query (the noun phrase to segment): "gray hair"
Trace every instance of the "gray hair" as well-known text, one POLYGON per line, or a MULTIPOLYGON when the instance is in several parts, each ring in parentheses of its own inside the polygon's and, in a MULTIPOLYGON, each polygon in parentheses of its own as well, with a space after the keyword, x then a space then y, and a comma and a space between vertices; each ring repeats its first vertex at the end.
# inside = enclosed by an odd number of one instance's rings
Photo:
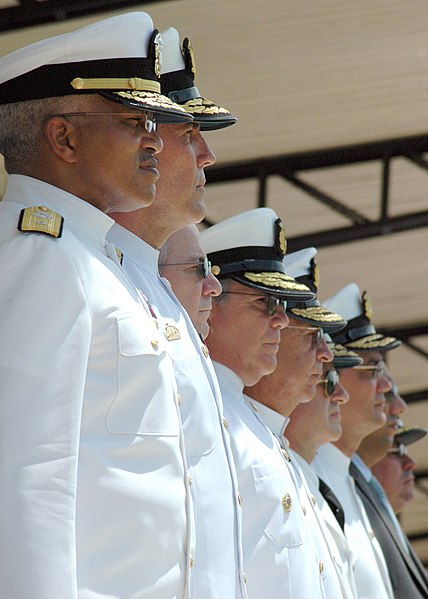
POLYGON ((159 274, 163 277, 163 266, 167 261, 170 251, 171 247, 170 238, 168 238, 159 250, 158 265, 159 274))
POLYGON ((8 173, 24 173, 39 151, 42 133, 43 124, 49 117, 71 111, 82 111, 88 108, 88 95, 74 96, 68 96, 50 98, 0 105, 0 151, 3 155, 5 160, 5 168, 8 173))

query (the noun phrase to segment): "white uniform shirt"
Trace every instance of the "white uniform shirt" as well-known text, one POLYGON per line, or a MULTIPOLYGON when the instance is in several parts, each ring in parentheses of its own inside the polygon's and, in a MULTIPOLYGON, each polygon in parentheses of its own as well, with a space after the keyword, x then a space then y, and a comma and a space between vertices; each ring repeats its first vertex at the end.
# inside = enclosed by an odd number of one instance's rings
POLYGON ((292 450, 289 450, 293 460, 299 465, 313 499, 313 501, 318 517, 322 519, 324 535, 341 579, 343 597, 358 599, 355 579, 354 574, 354 565, 355 559, 350 547, 347 539, 331 509, 319 490, 319 479, 316 473, 310 465, 297 453, 292 450))
POLYGON ((229 436, 223 425, 223 406, 216 376, 206 347, 200 339, 187 314, 171 290, 169 283, 158 275, 158 258, 159 252, 116 223, 108 235, 123 253, 123 268, 137 288, 146 295, 160 322, 159 332, 167 339, 168 350, 173 359, 180 400, 180 406, 195 514, 196 546, 192 553, 191 594, 195 599, 229 599, 246 597, 242 560, 241 531, 241 512, 236 473, 230 446, 229 436))
POLYGON ((326 598, 322 578, 315 549, 307 539, 305 518, 296 489, 285 458, 277 440, 250 405, 251 400, 243 395, 243 382, 233 371, 221 364, 215 363, 224 402, 224 410, 237 469, 242 502, 244 568, 247 578, 247 591, 250 599, 311 599, 326 598))
POLYGON ((363 505, 355 490, 355 482, 349 474, 350 459, 333 444, 329 443, 320 447, 312 464, 316 472, 331 488, 341 503, 345 513, 345 533, 352 551, 355 556, 355 578, 359 599, 394 599, 386 564, 381 548, 373 532, 363 505))
POLYGON ((173 367, 164 342, 146 305, 120 268, 114 248, 104 237, 114 221, 91 205, 59 189, 32 178, 11 175, 0 209, 0 262, 2 266, 0 301, 2 324, 0 328, 0 596, 10 599, 167 599, 187 597, 189 570, 187 557, 189 493, 186 487, 186 468, 173 367), (64 216, 64 231, 59 239, 40 233, 17 231, 18 218, 23 207, 44 205, 64 216))
POLYGON ((317 505, 314 494, 310 491, 296 453, 290 449, 284 435, 284 430, 290 420, 269 407, 248 397, 248 402, 256 409, 259 416, 277 438, 285 453, 291 459, 286 464, 292 477, 298 493, 301 508, 305 517, 305 529, 308 539, 315 549, 319 565, 325 596, 329 599, 354 599, 346 577, 344 577, 335 544, 325 525, 317 505))

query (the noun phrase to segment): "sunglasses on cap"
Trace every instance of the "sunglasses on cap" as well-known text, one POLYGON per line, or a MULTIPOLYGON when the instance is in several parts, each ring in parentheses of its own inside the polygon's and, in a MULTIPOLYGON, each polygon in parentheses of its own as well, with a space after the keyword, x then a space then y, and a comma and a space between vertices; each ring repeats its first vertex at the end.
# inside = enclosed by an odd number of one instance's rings
POLYGON ((204 279, 207 279, 211 272, 211 263, 206 256, 203 260, 196 262, 192 262, 170 263, 166 263, 159 265, 162 267, 187 265, 195 268, 200 277, 204 279))
POLYGON ((287 301, 271 295, 256 294, 240 292, 228 291, 223 291, 222 294, 240 295, 253 296, 265 301, 266 305, 266 312, 269 317, 274 316, 278 307, 281 306, 285 314, 287 305, 287 301))
POLYGON ((330 397, 333 393, 339 381, 339 374, 335 369, 330 369, 326 374, 325 378, 319 381, 319 384, 324 384, 324 390, 326 397, 330 397))

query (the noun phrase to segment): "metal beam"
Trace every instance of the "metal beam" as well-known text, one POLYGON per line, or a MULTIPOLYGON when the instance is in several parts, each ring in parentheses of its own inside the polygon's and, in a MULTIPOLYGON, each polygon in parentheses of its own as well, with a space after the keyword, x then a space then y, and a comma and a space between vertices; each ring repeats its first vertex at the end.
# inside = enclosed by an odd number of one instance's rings
POLYGON ((140 6, 155 2, 159 2, 164 0, 49 0, 45 0, 41 2, 33 0, 21 0, 18 6, 5 8, 0 9, 0 32, 8 31, 53 22, 61 21, 67 19, 80 17, 133 6, 140 6))

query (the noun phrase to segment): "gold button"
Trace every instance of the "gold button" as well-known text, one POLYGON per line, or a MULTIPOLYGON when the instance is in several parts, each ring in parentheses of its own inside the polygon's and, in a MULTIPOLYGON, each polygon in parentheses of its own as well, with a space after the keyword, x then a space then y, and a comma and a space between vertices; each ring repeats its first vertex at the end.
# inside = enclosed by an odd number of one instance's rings
POLYGON ((306 516, 307 511, 305 506, 303 504, 302 506, 302 510, 304 515, 306 516))
POLYGON ((202 345, 201 348, 202 352, 207 359, 209 356, 209 351, 207 346, 206 345, 202 345))
POLYGON ((282 496, 282 506, 285 512, 290 512, 292 507, 292 501, 291 496, 287 493, 282 496))
POLYGON ((190 564, 190 568, 191 570, 194 566, 195 561, 193 557, 191 556, 190 555, 189 566, 190 564))
POLYGON ((237 495, 237 499, 240 506, 242 506, 242 497, 240 493, 238 491, 237 495))
POLYGON ((243 573, 243 580, 246 585, 247 582, 247 577, 245 573, 243 573))
POLYGON ((281 448, 281 451, 284 457, 287 461, 287 462, 291 462, 291 460, 290 456, 285 448, 281 448))
POLYGON ((154 339, 151 340, 151 344, 153 348, 153 349, 157 350, 159 345, 159 344, 158 340, 154 339))
POLYGON ((226 430, 228 430, 229 424, 226 418, 224 416, 223 419, 223 425, 226 430))
POLYGON ((314 495, 312 493, 311 495, 311 500, 314 506, 315 504, 316 506, 316 499, 314 495))
POLYGON ((178 393, 176 396, 176 400, 179 407, 181 404, 181 397, 178 393))
POLYGON ((192 484, 192 478, 189 474, 188 478, 188 482, 190 487, 192 484))
POLYGON ((319 564, 319 570, 320 574, 322 574, 324 570, 324 566, 323 561, 320 561, 319 564))

